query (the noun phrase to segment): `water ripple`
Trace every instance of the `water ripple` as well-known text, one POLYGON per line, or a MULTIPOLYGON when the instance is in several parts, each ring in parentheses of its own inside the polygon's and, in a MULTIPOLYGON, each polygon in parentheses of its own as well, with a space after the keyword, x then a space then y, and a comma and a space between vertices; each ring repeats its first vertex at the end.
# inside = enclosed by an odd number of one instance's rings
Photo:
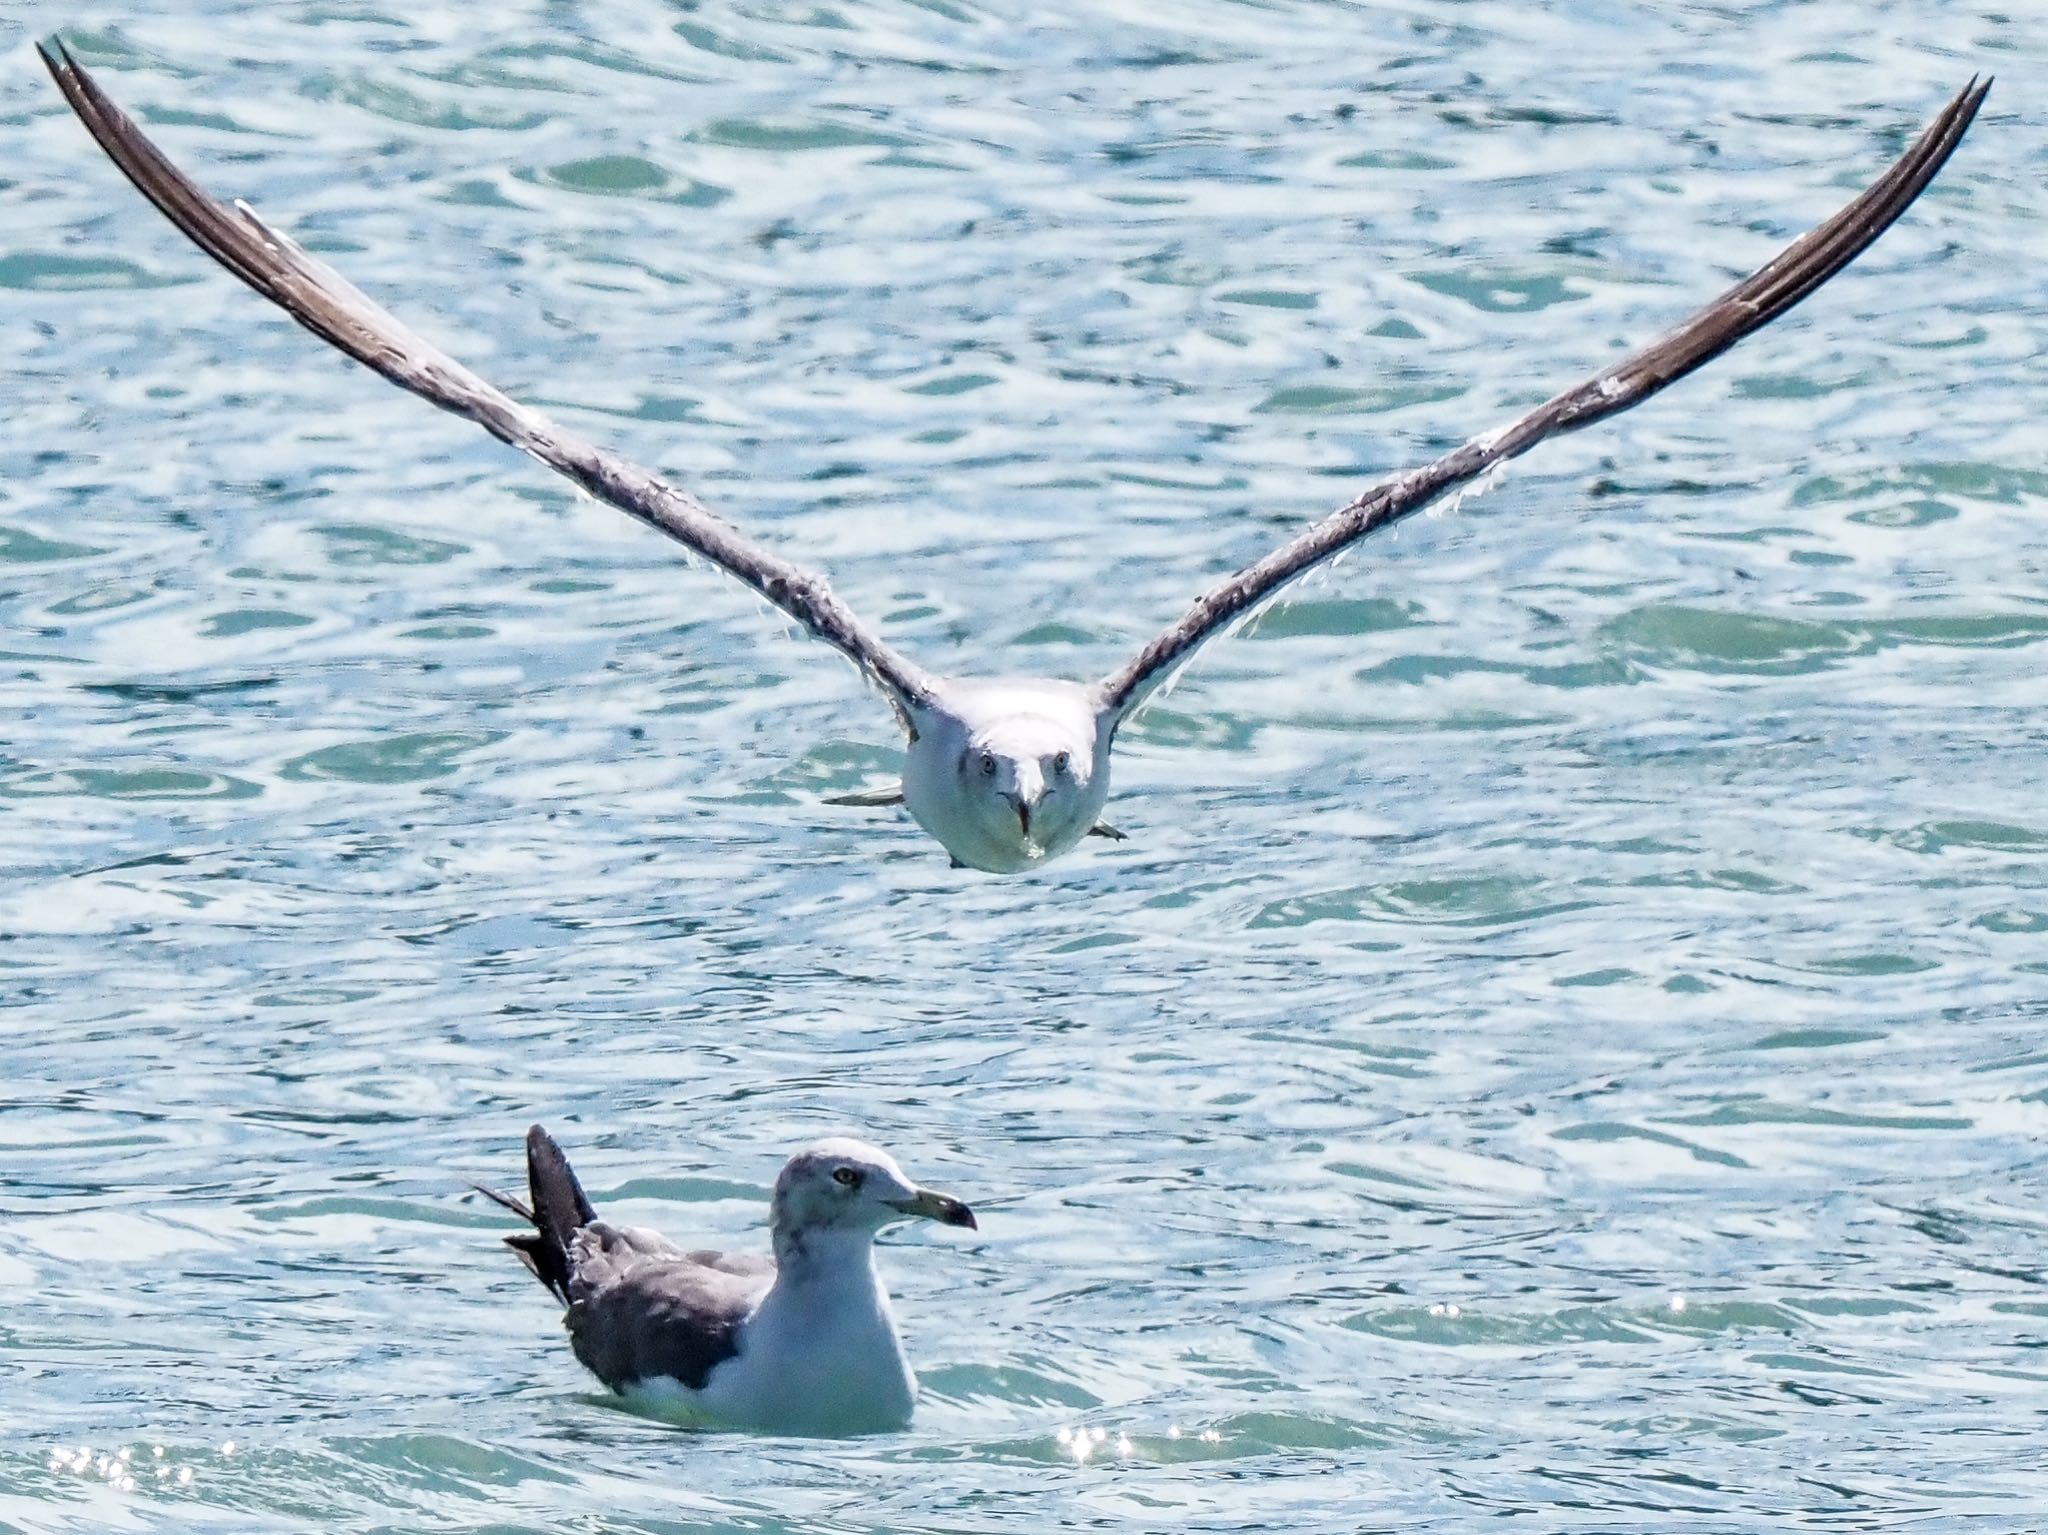
POLYGON ((184 162, 278 219, 471 363, 807 559, 933 665, 1100 673, 1225 571, 1358 488, 1582 373, 1833 206, 1973 69, 2006 77, 1949 175, 1843 283, 1663 402, 1523 460, 1497 489, 1380 540, 1210 656, 1125 735, 1117 823, 1132 835, 1016 883, 956 874, 898 814, 821 803, 895 772, 901 743, 850 673, 648 535, 319 350, 188 251, 100 162, 29 61, 0 79, 0 328, 19 382, 0 449, 0 1007, 1 1526, 31 1530, 1155 1530, 2018 1529, 2037 1518, 2048 1206, 2048 818, 2038 773, 2048 474, 2039 459, 2040 315, 2012 287, 2037 264, 2040 40, 2011 8, 1816 3, 1658 8, 1108 4, 1017 22, 980 5, 281 8, 211 1, 67 36, 184 162), (707 1241, 753 1244, 781 1150, 826 1128, 858 1128, 986 1212, 972 1241, 895 1235, 883 1254, 926 1393, 908 1434, 824 1445, 681 1433, 593 1392, 469 1181, 507 1182, 530 1121, 555 1124, 608 1208, 707 1241))

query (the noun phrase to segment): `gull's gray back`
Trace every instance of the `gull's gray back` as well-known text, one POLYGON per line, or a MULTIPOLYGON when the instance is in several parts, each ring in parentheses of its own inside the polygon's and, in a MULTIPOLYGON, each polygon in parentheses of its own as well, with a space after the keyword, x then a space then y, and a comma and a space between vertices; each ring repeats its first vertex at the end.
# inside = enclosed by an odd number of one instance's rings
POLYGON ((775 1262, 767 1257, 684 1250, 651 1231, 599 1222, 581 1228, 572 1243, 571 1303, 565 1319, 576 1357, 612 1390, 623 1391, 637 1382, 669 1376, 692 1390, 702 1390, 714 1367, 737 1354, 739 1330, 775 1280, 775 1262))

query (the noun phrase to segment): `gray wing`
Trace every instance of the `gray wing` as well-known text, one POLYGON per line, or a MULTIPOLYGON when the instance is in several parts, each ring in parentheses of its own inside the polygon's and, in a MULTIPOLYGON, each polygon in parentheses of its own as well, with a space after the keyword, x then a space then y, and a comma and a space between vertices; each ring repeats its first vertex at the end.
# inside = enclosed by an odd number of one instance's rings
POLYGON ((241 202, 231 211, 204 191, 169 160, 62 46, 38 45, 44 61, 72 108, 107 155, 147 199, 208 255, 322 339, 428 402, 473 421, 605 501, 711 561, 851 660, 886 689, 900 717, 930 695, 932 678, 884 642, 833 594, 824 579, 782 559, 707 510, 696 498, 608 451, 595 447, 512 399, 429 343, 241 202))
POLYGON ((771 1258, 682 1250, 651 1232, 599 1222, 580 1228, 571 1245, 570 1305, 565 1320, 577 1358, 611 1389, 621 1391, 637 1382, 668 1376, 693 1389, 702 1389, 716 1365, 738 1353, 739 1331, 773 1281, 775 1267, 771 1258))
POLYGON ((1302 575, 1368 535, 1417 512, 1447 493, 1558 434, 1573 431, 1631 408, 1710 361, 1811 294, 1874 242, 1916 199, 1956 149, 1991 85, 1973 78, 1890 169, 1847 206, 1675 328, 1640 350, 1495 431, 1472 438, 1433 463, 1383 481, 1282 547, 1204 593, 1175 624, 1146 646, 1133 661, 1098 684, 1104 709, 1117 725, 1202 644, 1302 575))

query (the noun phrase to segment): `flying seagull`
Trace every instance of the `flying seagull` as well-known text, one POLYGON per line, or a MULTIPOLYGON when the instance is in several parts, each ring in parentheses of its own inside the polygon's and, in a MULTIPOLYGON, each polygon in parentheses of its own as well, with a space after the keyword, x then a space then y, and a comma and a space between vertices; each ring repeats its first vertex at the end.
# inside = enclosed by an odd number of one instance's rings
POLYGON ((841 803, 899 803, 963 865, 1000 874, 1029 869, 1072 848, 1088 833, 1120 837, 1101 817, 1109 789, 1109 756, 1118 729, 1199 647, 1353 544, 1553 437, 1638 405, 1781 315, 1842 270, 1907 210, 1957 148, 1991 85, 1972 79, 1885 174, 1839 212, 1661 337, 1501 427, 1470 438, 1432 463, 1388 478, 1207 592, 1124 666, 1092 684, 1046 679, 941 677, 905 657, 851 611, 822 578, 749 538, 682 489, 580 437, 510 397, 426 341, 241 201, 225 207, 178 170, 58 42, 39 46, 55 81, 96 141, 139 190, 206 253, 328 343, 438 407, 462 416, 717 566, 848 658, 885 692, 907 737, 906 763, 898 790, 845 797, 841 803))
POLYGON ((649 1230, 600 1221, 562 1151, 543 1127, 534 1125, 525 1140, 531 1205, 478 1184, 478 1190, 530 1223, 534 1230, 504 1240, 567 1310, 564 1321, 576 1357, 613 1391, 640 1405, 682 1409, 696 1419, 777 1434, 836 1435, 889 1431, 910 1422, 916 1386, 873 1260, 872 1242, 880 1228, 911 1217, 975 1230, 973 1211, 957 1199, 916 1186, 886 1152, 849 1138, 824 1139, 794 1154, 777 1178, 771 1209, 773 1257, 684 1249, 649 1230))

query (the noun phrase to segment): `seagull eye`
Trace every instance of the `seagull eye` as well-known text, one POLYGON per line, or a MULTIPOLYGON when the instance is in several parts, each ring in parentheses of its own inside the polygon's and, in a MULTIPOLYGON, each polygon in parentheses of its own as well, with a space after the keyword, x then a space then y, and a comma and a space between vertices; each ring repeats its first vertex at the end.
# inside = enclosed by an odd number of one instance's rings
POLYGON ((1071 763, 1070 753, 1061 750, 1053 759, 1053 768, 1056 774, 1064 774, 1069 771, 1071 763))
POLYGON ((980 770, 984 777, 993 777, 996 771, 996 763, 993 755, 985 752, 980 756, 980 770))
POLYGON ((855 1169, 847 1166, 842 1166, 835 1169, 832 1176, 837 1183, 848 1188, 858 1187, 861 1181, 861 1173, 855 1169))

